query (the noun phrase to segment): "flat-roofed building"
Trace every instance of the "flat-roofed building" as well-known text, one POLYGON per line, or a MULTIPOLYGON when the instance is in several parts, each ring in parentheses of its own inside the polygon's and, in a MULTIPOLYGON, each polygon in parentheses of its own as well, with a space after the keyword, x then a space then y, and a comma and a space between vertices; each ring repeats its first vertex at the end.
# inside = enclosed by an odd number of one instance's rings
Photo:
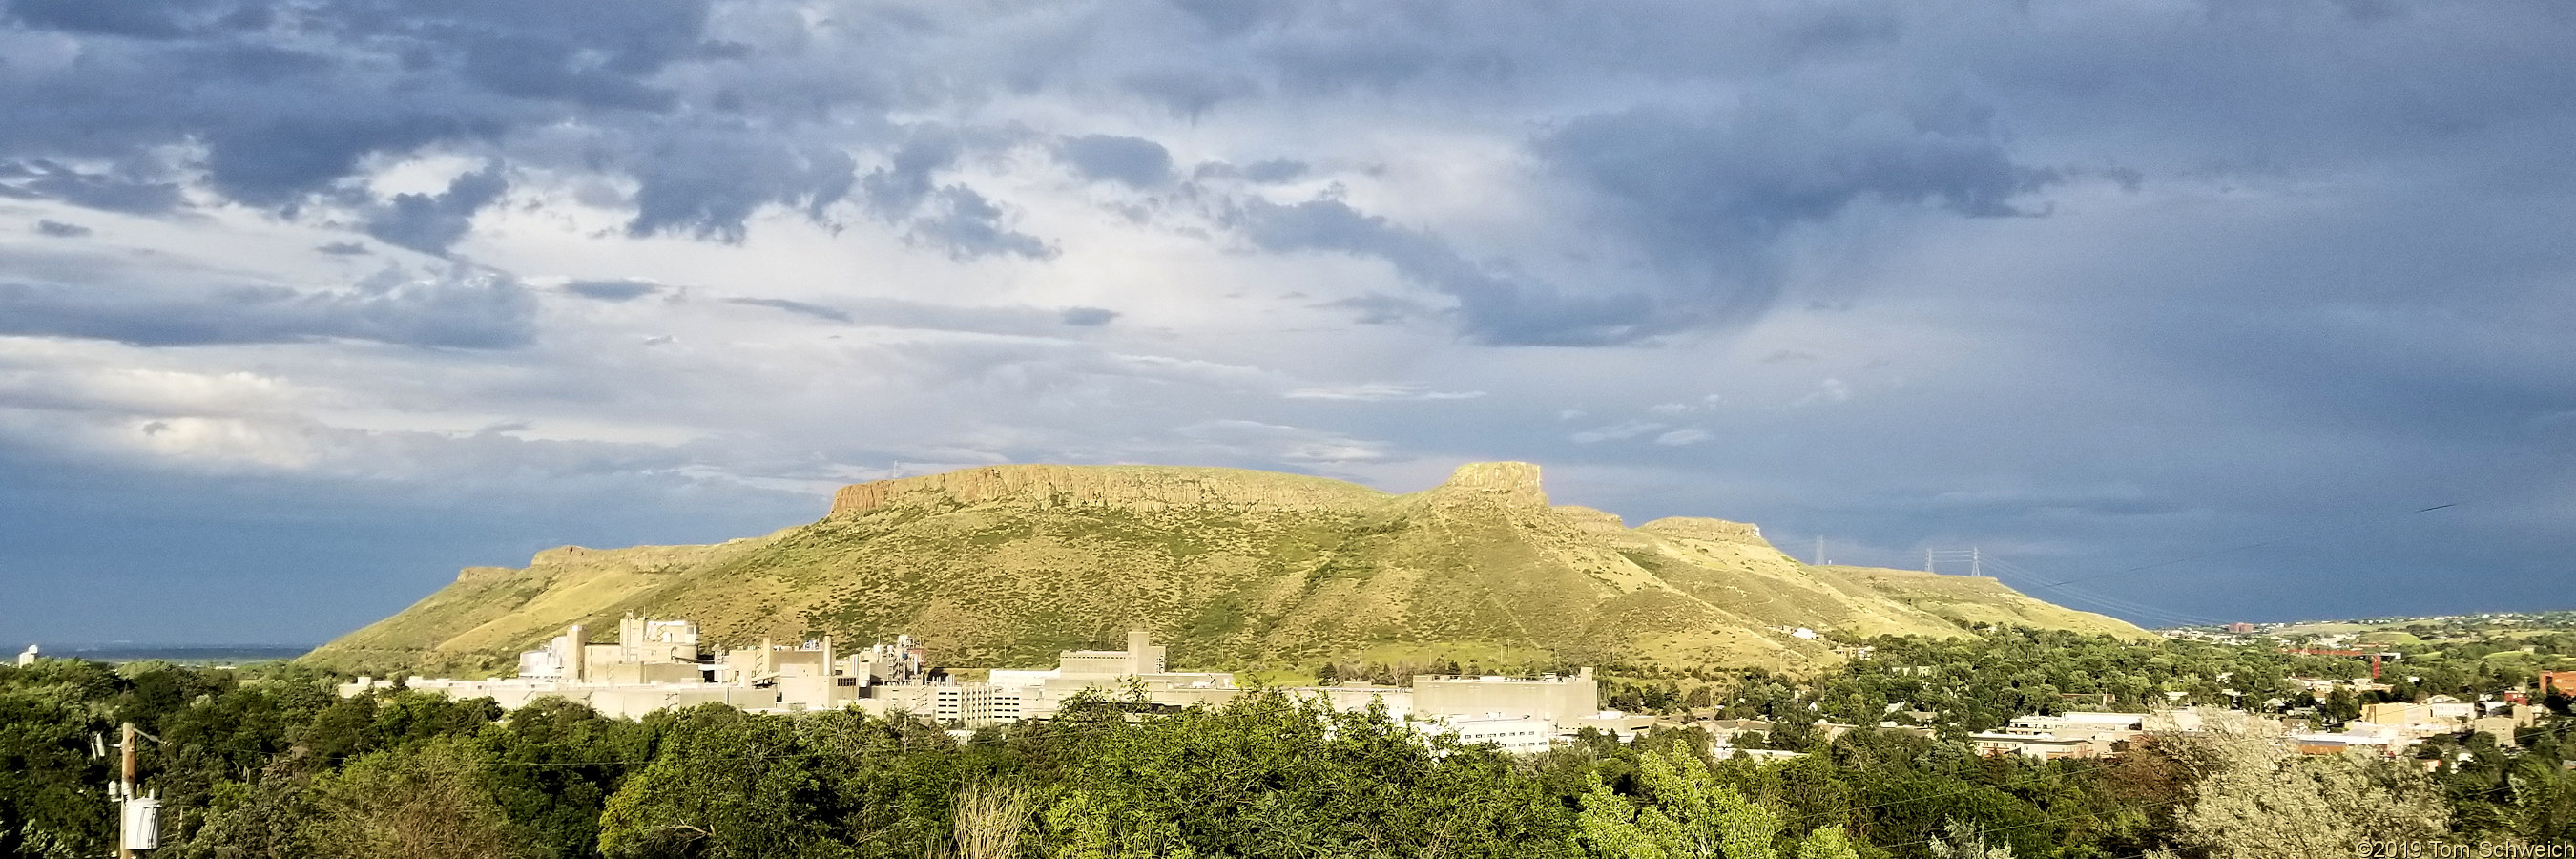
POLYGON ((1416 723, 1424 733, 1431 735, 1454 734, 1461 745, 1494 744, 1504 751, 1517 754, 1531 754, 1548 751, 1556 733, 1554 724, 1547 719, 1531 717, 1486 716, 1482 717, 1456 717, 1416 723))
POLYGON ((2289 734, 2289 739, 2299 752, 2306 754, 2337 754, 2352 750, 2362 750, 2385 756, 2394 756, 2411 743, 2400 738, 2351 732, 2305 732, 2289 734))
POLYGON ((1175 706, 1220 705, 1242 693, 1228 672, 1175 672, 1168 670, 1166 647, 1152 643, 1148 632, 1139 630, 1126 633, 1126 649, 1115 651, 1079 650, 1060 652, 1058 667, 1049 670, 995 669, 986 676, 991 685, 1015 692, 1018 718, 1050 719, 1066 702, 1086 692, 1114 697, 1140 691, 1147 702, 1175 706))
MULTIPOLYGON (((551 696, 582 703, 607 716, 637 717, 656 710, 717 702, 752 711, 832 709, 865 696, 870 676, 847 670, 836 657, 830 637, 793 646, 777 646, 765 640, 757 647, 732 649, 717 661, 703 658, 698 628, 693 622, 659 620, 630 616, 621 621, 617 643, 593 644, 582 625, 573 625, 544 648, 521 654, 519 677, 500 679, 410 678, 404 685, 460 698, 488 697, 507 710, 551 696)), ((364 677, 339 689, 344 696, 397 685, 391 681, 364 677)))
POLYGON ((854 703, 862 709, 879 716, 900 712, 929 718, 942 724, 955 724, 967 729, 1019 721, 1023 718, 1021 689, 982 682, 943 682, 881 685, 870 687, 868 697, 854 703))
POLYGON ((2067 758, 2088 758, 2098 756, 2094 743, 2087 739, 2060 738, 2042 735, 1995 732, 1971 733, 1968 738, 1978 753, 1989 756, 2018 755, 2040 760, 2067 758))
POLYGON ((1414 712, 1430 717, 1499 714, 1507 716, 1544 718, 1562 726, 1600 713, 1598 683, 1588 667, 1569 677, 1549 674, 1536 677, 1416 675, 1412 681, 1414 712))
POLYGON ((2082 740, 2089 743, 2086 756, 2110 753, 2115 744, 2133 739, 2143 731, 2147 715, 2142 713, 2090 712, 2078 711, 2051 716, 2036 715, 2016 717, 1998 733, 2066 740, 2082 740))
POLYGON ((1740 756, 1759 763, 1766 763, 1797 758, 1805 756, 1805 752, 1767 749, 1744 748, 1721 744, 1712 744, 1711 755, 1715 760, 1724 761, 1740 756))

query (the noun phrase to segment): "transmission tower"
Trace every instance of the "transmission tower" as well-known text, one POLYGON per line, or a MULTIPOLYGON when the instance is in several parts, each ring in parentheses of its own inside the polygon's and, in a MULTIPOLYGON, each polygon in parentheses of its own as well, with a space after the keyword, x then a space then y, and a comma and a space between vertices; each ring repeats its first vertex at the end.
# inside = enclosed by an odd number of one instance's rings
POLYGON ((1980 549, 1974 546, 1966 548, 1943 549, 1933 548, 1925 548, 1925 571, 1937 573, 1943 564, 1953 564, 1966 563, 1969 576, 1982 576, 1984 560, 1980 549))

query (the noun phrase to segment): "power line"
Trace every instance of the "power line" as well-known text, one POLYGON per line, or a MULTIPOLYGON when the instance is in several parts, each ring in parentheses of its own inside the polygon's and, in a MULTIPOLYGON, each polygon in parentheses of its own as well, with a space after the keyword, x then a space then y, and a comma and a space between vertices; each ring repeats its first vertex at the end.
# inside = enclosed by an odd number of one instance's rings
POLYGON ((1987 558, 1998 570, 2029 580, 2028 587, 2042 588, 2119 612, 2136 614, 2185 626, 2220 623, 2216 620, 2183 612, 2112 597, 2087 589, 2054 584, 2046 580, 2047 576, 2000 558, 1987 558))
MULTIPOLYGON (((2063 579, 2050 584, 2059 585, 2172 566, 2266 546, 2274 545, 2316 535, 2349 529, 2356 525, 2345 525, 2331 528, 2312 529, 2256 542, 2174 559, 2063 579)), ((2397 513, 2384 514, 2369 521, 2404 515, 2420 514, 2459 507, 2468 502, 2450 502, 2397 513)))

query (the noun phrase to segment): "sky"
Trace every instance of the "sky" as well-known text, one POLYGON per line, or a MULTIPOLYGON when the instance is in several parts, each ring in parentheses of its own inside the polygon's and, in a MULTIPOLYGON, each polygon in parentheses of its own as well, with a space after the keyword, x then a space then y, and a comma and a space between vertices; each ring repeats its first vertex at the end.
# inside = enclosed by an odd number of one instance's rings
POLYGON ((1644 520, 1685 514, 1749 521, 1801 559, 1921 568, 1925 551, 1978 550, 2007 585, 2146 625, 2576 607, 2576 8, 2563 3, 2376 0, 1819 0, 1812 2, 786 2, 427 0, 0 0, 0 642, 317 643, 396 611, 473 565, 520 565, 542 547, 711 542, 813 521, 836 485, 1004 462, 1148 463, 1288 470, 1417 492, 1469 461, 1538 462, 1552 498, 1644 520))

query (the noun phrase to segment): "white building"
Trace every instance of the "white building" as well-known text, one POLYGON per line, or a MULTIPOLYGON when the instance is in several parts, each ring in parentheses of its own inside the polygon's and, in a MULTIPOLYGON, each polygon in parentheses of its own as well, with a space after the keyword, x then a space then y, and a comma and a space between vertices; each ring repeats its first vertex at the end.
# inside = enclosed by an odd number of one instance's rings
POLYGON ((2017 754, 2042 760, 2069 757, 2097 757, 2114 753, 2118 743, 2134 739, 2143 731, 2150 715, 2140 713, 2083 712, 2078 711, 2053 716, 2037 715, 2020 716, 1996 731, 1971 734, 1969 738, 1981 754, 2017 754))
POLYGON ((1117 697, 1141 688, 1147 702, 1175 706, 1220 705, 1241 693, 1229 672, 1169 672, 1165 646, 1152 644, 1147 631, 1129 631, 1124 651, 1077 650, 1060 652, 1058 666, 1049 670, 996 669, 988 673, 987 683, 999 689, 997 696, 1015 696, 1014 718, 1044 719, 1052 717, 1066 701, 1086 692, 1117 697))
POLYGON ((1415 723, 1427 735, 1454 734, 1461 745, 1489 743, 1497 745, 1504 751, 1519 754, 1531 754, 1548 750, 1556 733, 1554 723, 1542 718, 1501 716, 1497 714, 1479 717, 1455 717, 1415 723))
POLYGON ((1537 677, 1415 675, 1413 681, 1414 712, 1430 717, 1500 714, 1509 716, 1544 718, 1561 726, 1600 713, 1598 684, 1588 667, 1571 676, 1548 674, 1537 677))
MULTIPOLYGON (((574 625, 542 649, 521 654, 519 677, 485 680, 411 677, 401 685, 461 698, 488 697, 507 710, 544 698, 563 698, 613 717, 638 717, 657 710, 720 703, 750 711, 794 711, 837 708, 866 695, 870 677, 860 657, 837 661, 829 637, 795 646, 777 646, 765 640, 759 647, 733 649, 720 660, 704 659, 697 625, 687 621, 659 621, 630 616, 622 620, 617 644, 590 644, 582 626, 574 625)), ((344 697, 397 685, 393 680, 362 677, 339 688, 344 697)))

